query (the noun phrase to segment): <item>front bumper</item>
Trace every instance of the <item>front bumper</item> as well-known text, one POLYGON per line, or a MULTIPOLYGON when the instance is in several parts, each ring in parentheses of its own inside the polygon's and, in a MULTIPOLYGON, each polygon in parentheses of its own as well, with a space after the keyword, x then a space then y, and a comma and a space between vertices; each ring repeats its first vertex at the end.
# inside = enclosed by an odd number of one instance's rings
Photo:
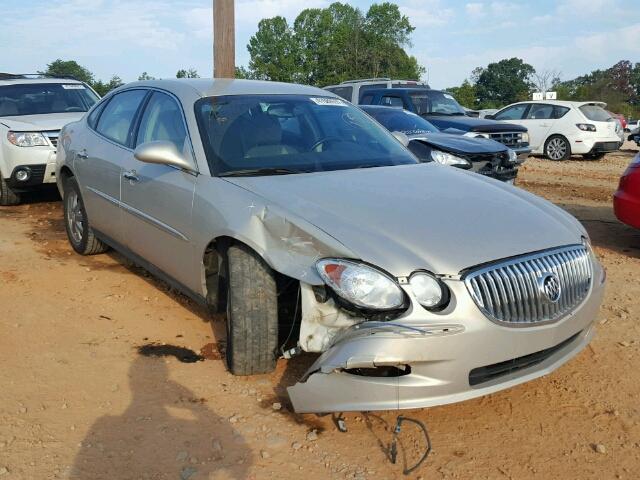
POLYGON ((588 344, 594 333, 593 327, 604 292, 603 271, 598 265, 594 272, 594 281, 588 296, 582 304, 562 319, 553 323, 523 328, 499 325, 486 318, 473 303, 465 300, 468 295, 461 281, 447 282, 459 302, 455 309, 457 321, 437 324, 433 322, 365 322, 352 327, 335 340, 331 348, 322 354, 299 383, 287 389, 295 411, 301 413, 317 412, 389 410, 419 408, 454 403, 502 390, 548 374, 570 360, 588 344), (538 355, 538 363, 526 363, 520 369, 508 369, 503 374, 478 383, 469 376, 476 372, 509 362, 516 363, 531 354, 540 354, 546 350, 548 355, 538 355), (385 367, 394 367, 397 374, 390 376, 378 376, 374 371, 385 372, 385 367))
POLYGON ((518 160, 519 163, 523 163, 530 155, 532 151, 532 149, 529 146, 525 147, 510 148, 516 152, 518 160))
POLYGON ((0 170, 4 179, 11 188, 17 191, 22 189, 28 190, 42 184, 54 184, 56 181, 55 173, 56 159, 56 149, 52 146, 30 147, 17 147, 6 142, 1 145, 2 150, 0 170), (21 182, 16 179, 16 174, 19 169, 27 167, 31 172, 31 177, 26 182, 21 182))

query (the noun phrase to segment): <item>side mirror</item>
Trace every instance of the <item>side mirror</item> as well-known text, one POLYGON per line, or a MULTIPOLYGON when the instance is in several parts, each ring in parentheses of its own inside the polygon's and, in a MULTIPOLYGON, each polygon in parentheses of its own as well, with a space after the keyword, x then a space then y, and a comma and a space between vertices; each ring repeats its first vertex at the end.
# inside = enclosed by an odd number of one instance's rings
POLYGON ((402 132, 398 131, 394 131, 393 133, 392 131, 392 135, 406 147, 408 146, 410 141, 407 135, 402 132))
POLYGON ((145 163, 167 165, 174 166, 184 170, 193 171, 193 167, 180 153, 172 142, 164 141, 155 141, 142 144, 137 147, 134 152, 134 157, 138 160, 145 163))

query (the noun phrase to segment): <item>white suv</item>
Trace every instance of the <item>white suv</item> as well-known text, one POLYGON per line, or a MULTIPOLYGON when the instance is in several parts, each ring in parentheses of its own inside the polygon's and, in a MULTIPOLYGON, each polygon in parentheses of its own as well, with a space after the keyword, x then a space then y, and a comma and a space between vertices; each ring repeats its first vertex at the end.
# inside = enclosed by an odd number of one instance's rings
POLYGON ((16 205, 20 202, 20 194, 47 184, 56 185, 55 171, 56 151, 59 131, 65 124, 79 120, 100 97, 87 84, 73 79, 44 77, 39 75, 0 74, 0 206, 16 205))
POLYGON ((619 125, 604 108, 607 104, 600 102, 542 101, 528 101, 509 105, 489 117, 497 120, 522 125, 528 129, 532 154, 541 154, 552 160, 566 160, 573 154, 582 155, 588 159, 598 159, 603 157, 605 153, 618 150, 622 144, 618 131, 619 125))

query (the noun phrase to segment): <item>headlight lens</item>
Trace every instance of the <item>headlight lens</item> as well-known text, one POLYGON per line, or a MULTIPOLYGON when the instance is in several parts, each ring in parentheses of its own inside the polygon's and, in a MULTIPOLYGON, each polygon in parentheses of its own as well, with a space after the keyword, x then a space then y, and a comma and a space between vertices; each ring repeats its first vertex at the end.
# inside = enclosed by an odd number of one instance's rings
POLYGON ((45 137, 41 133, 37 132, 17 132, 9 131, 7 135, 7 139, 14 145, 21 147, 43 146, 47 146, 49 145, 45 137))
POLYGON ((469 167, 471 166, 470 162, 465 159, 443 151, 435 149, 431 151, 431 158, 436 162, 444 165, 455 166, 464 166, 469 167))
POLYGON ((345 300, 359 307, 376 310, 394 310, 402 307, 406 301, 404 293, 396 281, 377 269, 363 264, 341 259, 321 259, 315 265, 324 282, 338 295, 345 300))
POLYGON ((447 303, 449 298, 449 294, 445 285, 431 274, 424 272, 417 272, 410 276, 409 283, 412 291, 419 303, 424 307, 431 310, 441 307, 447 303))
POLYGON ((509 162, 514 163, 515 163, 518 161, 518 157, 516 152, 513 150, 512 149, 508 149, 508 154, 509 162))
POLYGON ((521 134, 521 142, 524 143, 529 143, 530 141, 530 137, 528 132, 525 132, 521 134))

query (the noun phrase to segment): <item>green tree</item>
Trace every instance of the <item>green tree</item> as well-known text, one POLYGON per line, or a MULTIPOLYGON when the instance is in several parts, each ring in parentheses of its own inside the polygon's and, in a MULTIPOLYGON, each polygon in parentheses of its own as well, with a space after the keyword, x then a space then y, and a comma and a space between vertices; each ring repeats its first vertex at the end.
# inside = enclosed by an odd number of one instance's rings
POLYGON ((155 80, 155 77, 151 76, 145 71, 138 77, 138 81, 155 80))
POLYGON ((247 69, 246 67, 242 66, 236 66, 235 69, 235 78, 238 79, 253 79, 253 77, 252 72, 247 69))
POLYGON ((176 78, 200 78, 200 77, 196 69, 192 68, 191 68, 187 70, 183 69, 178 70, 176 74, 176 78))
POLYGON ((64 60, 58 59, 47 65, 47 69, 43 72, 37 72, 41 74, 55 76, 69 76, 91 85, 94 81, 94 76, 88 69, 80 65, 75 60, 64 60))
POLYGON ((304 83, 322 86, 337 83, 345 79, 366 77, 385 76, 418 79, 425 71, 418 63, 415 57, 409 56, 404 49, 409 43, 412 27, 407 17, 402 15, 397 5, 388 2, 372 5, 364 15, 360 9, 336 1, 326 8, 305 9, 297 16, 291 28, 282 16, 262 20, 255 35, 250 40, 248 47, 251 58, 249 65, 250 74, 256 78, 304 83))
POLYGON ((297 65, 298 61, 298 53, 292 30, 284 17, 278 16, 268 19, 264 19, 259 22, 258 29, 255 35, 251 37, 247 47, 251 57, 249 67, 257 79, 290 82, 295 82, 299 73, 297 65))
POLYGON ((528 99, 533 86, 530 79, 536 70, 532 66, 517 58, 510 58, 494 63, 490 63, 487 67, 474 70, 472 77, 477 78, 475 86, 476 88, 479 107, 484 108, 498 108, 519 101, 528 99))
POLYGON ((451 93, 458 102, 463 106, 471 109, 476 108, 477 102, 476 94, 477 96, 476 87, 466 78, 459 87, 451 87, 446 89, 447 92, 451 93))
POLYGON ((116 75, 113 75, 109 82, 103 82, 100 80, 96 81, 92 84, 92 88, 101 96, 103 96, 112 90, 124 84, 124 83, 120 77, 116 75))

